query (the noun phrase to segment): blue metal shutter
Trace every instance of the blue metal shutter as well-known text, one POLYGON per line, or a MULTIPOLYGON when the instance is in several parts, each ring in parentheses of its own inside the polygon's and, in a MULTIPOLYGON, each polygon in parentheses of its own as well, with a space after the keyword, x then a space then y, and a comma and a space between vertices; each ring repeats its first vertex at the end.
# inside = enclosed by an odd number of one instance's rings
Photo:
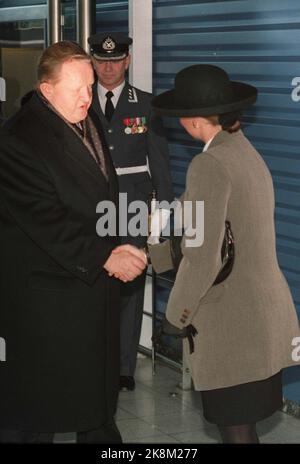
POLYGON ((121 32, 128 33, 128 0, 117 0, 105 1, 97 0, 96 5, 96 32, 116 31, 121 32))
MULTIPOLYGON (((249 109, 245 115, 244 132, 264 158, 273 176, 276 198, 276 215, 277 247, 279 262, 290 286, 297 309, 300 316, 300 101, 292 100, 292 90, 296 96, 300 94, 292 85, 292 79, 300 75, 300 5, 299 0, 264 0, 207 1, 183 0, 155 0, 154 5, 153 27, 154 31, 154 84, 155 94, 173 87, 175 73, 186 66, 196 63, 209 63, 221 66, 228 72, 233 80, 245 81, 257 87, 259 91, 258 101, 254 108, 249 109)), ((178 195, 184 190, 186 169, 192 157, 203 148, 182 131, 177 121, 166 119, 170 143, 171 163, 175 190, 178 195)), ((300 403, 300 369, 288 369, 286 380, 285 394, 287 398, 300 403)))

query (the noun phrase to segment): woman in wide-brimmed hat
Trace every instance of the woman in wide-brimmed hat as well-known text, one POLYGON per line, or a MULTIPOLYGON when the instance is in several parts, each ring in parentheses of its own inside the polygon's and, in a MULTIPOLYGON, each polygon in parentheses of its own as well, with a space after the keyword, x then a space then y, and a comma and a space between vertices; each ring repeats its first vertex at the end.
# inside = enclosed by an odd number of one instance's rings
MULTIPOLYGON (((189 165, 183 201, 204 201, 204 241, 201 247, 188 247, 185 236, 182 242, 182 258, 166 311, 167 320, 179 329, 194 326, 194 351, 190 349, 189 339, 184 339, 184 351, 190 367, 195 389, 201 392, 204 416, 209 421, 218 425, 224 442, 245 443, 258 442, 256 431, 256 422, 274 413, 282 404, 281 370, 285 367, 296 363, 292 358, 292 340, 300 333, 295 309, 288 286, 277 262, 275 243, 274 212, 274 195, 271 175, 263 159, 238 128, 242 110, 256 101, 257 92, 254 87, 240 82, 232 82, 225 71, 215 66, 205 65, 194 65, 180 71, 175 77, 175 88, 154 98, 152 107, 162 115, 179 117, 182 125, 191 136, 205 143, 203 153, 194 157, 189 165), (229 276, 221 283, 213 285, 222 265, 221 257, 225 220, 230 222, 234 238, 235 254, 233 268, 229 276)), ((154 269, 158 272, 165 268, 158 251, 161 244, 150 249, 154 269)))

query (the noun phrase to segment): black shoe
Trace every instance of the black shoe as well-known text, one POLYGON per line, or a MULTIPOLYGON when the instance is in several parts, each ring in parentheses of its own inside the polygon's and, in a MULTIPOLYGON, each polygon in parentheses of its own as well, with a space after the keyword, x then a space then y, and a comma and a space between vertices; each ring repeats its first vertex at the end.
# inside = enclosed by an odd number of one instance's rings
POLYGON ((133 391, 135 388, 135 381, 133 377, 131 376, 120 376, 120 391, 133 391))

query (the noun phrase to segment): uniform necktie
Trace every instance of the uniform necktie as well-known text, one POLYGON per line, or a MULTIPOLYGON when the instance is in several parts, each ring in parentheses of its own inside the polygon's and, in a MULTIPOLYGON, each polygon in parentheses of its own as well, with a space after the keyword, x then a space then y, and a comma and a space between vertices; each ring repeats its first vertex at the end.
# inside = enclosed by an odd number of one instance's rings
POLYGON ((114 95, 113 92, 109 91, 106 94, 106 99, 107 97, 105 108, 105 116, 108 121, 111 121, 112 116, 114 111, 114 107, 112 102, 111 99, 114 95))

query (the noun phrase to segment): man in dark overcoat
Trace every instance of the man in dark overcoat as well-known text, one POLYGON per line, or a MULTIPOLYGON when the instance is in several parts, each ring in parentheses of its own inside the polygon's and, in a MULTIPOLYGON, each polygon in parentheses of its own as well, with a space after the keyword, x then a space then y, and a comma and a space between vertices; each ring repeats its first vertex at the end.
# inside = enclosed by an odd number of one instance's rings
POLYGON ((118 237, 100 236, 96 231, 97 220, 96 207, 102 201, 117 203, 118 188, 114 169, 100 133, 96 130, 92 114, 87 115, 92 98, 93 70, 89 57, 79 46, 71 42, 59 42, 45 49, 39 64, 37 90, 30 99, 1 130, 0 145, 0 338, 5 341, 6 358, 0 362, 0 442, 51 442, 54 432, 77 432, 77 442, 118 443, 121 438, 113 419, 116 409, 119 375, 119 281, 111 275, 118 273, 120 280, 129 281, 141 273, 145 265, 142 258, 124 253, 121 257, 112 253, 118 242, 118 237))

